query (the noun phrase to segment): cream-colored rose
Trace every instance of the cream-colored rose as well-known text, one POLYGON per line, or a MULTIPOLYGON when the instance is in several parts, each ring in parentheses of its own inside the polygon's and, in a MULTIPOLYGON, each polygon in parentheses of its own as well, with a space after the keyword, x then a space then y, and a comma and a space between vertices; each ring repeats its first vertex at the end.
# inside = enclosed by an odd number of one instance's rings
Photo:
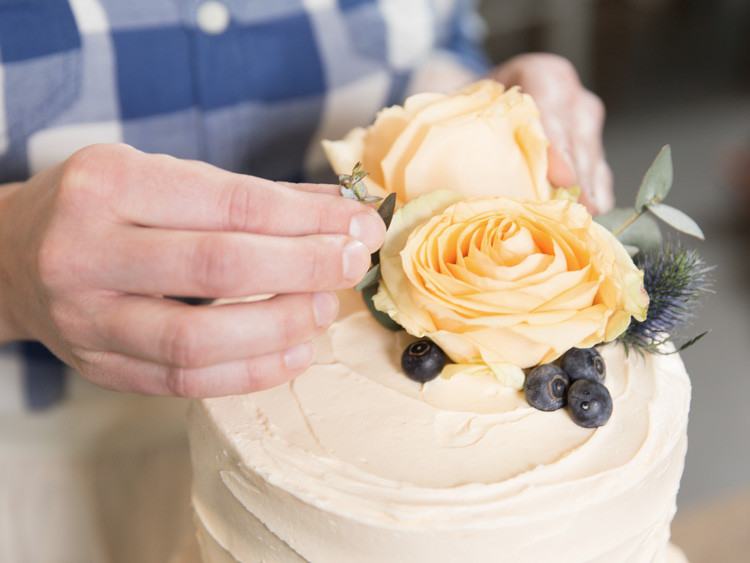
POLYGON ((355 128, 341 141, 324 141, 323 146, 334 171, 339 174, 350 173, 356 163, 360 161, 369 174, 365 181, 370 193, 381 196, 394 191, 402 204, 434 190, 447 189, 472 197, 501 195, 529 199, 546 200, 551 197, 551 188, 547 178, 547 139, 542 128, 538 110, 530 96, 515 88, 507 89, 493 80, 482 80, 453 95, 430 93, 417 94, 408 98, 403 107, 395 106, 382 110, 369 128, 355 128))
POLYGON ((618 240, 608 231, 594 222, 584 207, 570 200, 530 201, 502 197, 466 199, 455 192, 437 191, 408 203, 395 214, 380 253, 382 279, 373 303, 416 337, 426 336, 438 343, 455 363, 489 365, 498 376, 506 365, 517 366, 516 372, 505 370, 505 383, 520 387, 524 380, 519 370, 554 360, 572 347, 586 347, 614 339, 626 329, 632 317, 643 321, 649 301, 642 284, 643 276, 618 240))

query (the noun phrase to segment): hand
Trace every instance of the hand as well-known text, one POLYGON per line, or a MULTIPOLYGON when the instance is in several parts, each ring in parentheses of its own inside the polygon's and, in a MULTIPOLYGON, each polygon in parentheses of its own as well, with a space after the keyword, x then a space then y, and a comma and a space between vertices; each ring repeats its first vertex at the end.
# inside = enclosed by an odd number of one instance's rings
POLYGON ((605 112, 603 104, 597 96, 583 87, 575 70, 569 61, 559 56, 539 53, 516 56, 492 71, 491 76, 508 87, 517 85, 533 97, 540 111, 543 125, 551 144, 548 152, 549 168, 548 177, 553 186, 564 187, 579 185, 581 189, 581 201, 593 214, 610 210, 614 204, 611 172, 606 162, 602 142, 602 134, 605 112))
POLYGON ((248 392, 276 385, 302 372, 312 359, 311 339, 323 332, 336 316, 339 302, 331 291, 354 286, 369 268, 370 254, 382 244, 386 227, 374 209, 339 195, 336 186, 286 185, 223 171, 203 163, 141 153, 126 145, 99 145, 83 149, 58 166, 46 170, 25 183, 6 186, 0 190, 0 339, 37 339, 94 383, 117 390, 196 397, 248 392), (222 297, 230 298, 275 293, 270 299, 213 306, 192 306, 161 296, 222 297))

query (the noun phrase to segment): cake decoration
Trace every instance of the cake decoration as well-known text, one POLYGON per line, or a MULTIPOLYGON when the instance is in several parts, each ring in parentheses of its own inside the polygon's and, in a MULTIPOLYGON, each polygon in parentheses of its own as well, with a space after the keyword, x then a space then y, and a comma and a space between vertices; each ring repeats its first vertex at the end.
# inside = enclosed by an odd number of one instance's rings
MULTIPOLYGON (((670 146, 663 147, 644 176, 633 206, 593 217, 576 200, 580 190, 554 188, 546 181, 546 142, 532 98, 515 88, 507 90, 492 81, 481 81, 454 95, 422 94, 409 98, 404 105, 384 109, 369 129, 356 128, 342 140, 323 144, 335 168, 356 158, 352 173, 339 176, 342 195, 371 203, 388 197, 380 209, 387 226, 386 243, 373 257, 373 267, 358 286, 375 318, 390 330, 402 329, 419 339, 418 352, 428 351, 430 341, 451 360, 440 371, 444 379, 456 374, 491 375, 505 385, 524 391, 528 403, 542 410, 555 410, 567 405, 572 419, 581 426, 596 427, 610 419, 613 401, 604 383, 606 365, 594 347, 617 339, 627 349, 662 352, 689 318, 701 294, 707 291, 710 270, 694 252, 672 244, 664 245, 657 219, 686 234, 703 238, 701 229, 688 215, 662 202, 672 187, 673 173, 670 146), (495 157, 484 152, 490 146, 495 157)), ((410 366, 408 376, 423 384, 438 375, 433 367, 427 376, 410 366)), ((408 349, 404 353, 403 370, 415 360, 408 349)), ((676 350, 696 342, 705 332, 676 350)))
POLYGON ((612 413, 612 399, 608 389, 603 385, 606 378, 606 365, 600 353, 593 348, 572 348, 564 354, 557 363, 543 364, 530 370, 526 376, 524 387, 525 398, 530 405, 540 410, 551 411, 567 406, 572 419, 577 424, 584 427, 592 428, 600 426, 608 421, 612 413), (586 384, 575 385, 585 380, 586 384))
POLYGON ((586 379, 601 383, 605 382, 606 376, 606 365, 600 353, 594 348, 572 348, 563 355, 560 360, 560 366, 565 372, 569 374, 571 381, 576 381, 580 379, 586 379))
MULTIPOLYGON (((194 476, 192 502, 203 561, 355 561, 363 563, 509 560, 521 563, 543 561, 686 561, 668 538, 685 457, 691 386, 679 354, 627 354, 623 339, 631 329, 662 339, 664 322, 677 314, 675 304, 703 283, 686 275, 663 284, 652 276, 664 269, 695 273, 695 262, 680 257, 678 245, 662 267, 656 257, 665 255, 657 216, 645 207, 618 235, 627 272, 640 279, 653 300, 641 322, 622 315, 622 341, 567 351, 560 345, 562 356, 536 367, 503 371, 511 363, 451 363, 432 365, 437 342, 410 335, 372 303, 380 288, 382 252, 373 256, 373 270, 360 292, 340 292, 341 315, 316 341, 316 359, 304 374, 284 384, 255 393, 190 402, 188 425, 194 476), (521 376, 522 388, 499 383, 514 374, 521 376), (382 330, 370 313, 386 319, 396 331, 382 330)), ((453 125, 479 133, 490 118, 492 133, 511 144, 520 130, 509 126, 513 107, 530 116, 533 105, 517 91, 507 97, 486 94, 503 90, 489 86, 469 90, 483 92, 487 101, 472 105, 473 95, 456 103, 444 95, 425 95, 418 104, 428 114, 412 117, 397 109, 385 111, 390 123, 379 133, 392 135, 396 152, 384 144, 343 145, 333 151, 347 156, 333 168, 346 176, 343 197, 386 197, 379 159, 388 153, 390 170, 413 177, 410 162, 428 163, 430 182, 448 178, 464 164, 474 166, 473 152, 487 160, 486 137, 456 134, 455 154, 434 159, 438 145, 427 140, 433 134, 447 142, 453 125)), ((614 236, 585 217, 587 226, 571 240, 598 232, 607 245, 581 248, 556 233, 544 233, 522 217, 495 219, 506 255, 535 237, 560 250, 528 259, 564 263, 599 253, 614 253, 614 236)), ((448 207, 497 197, 570 210, 583 218, 573 190, 549 190, 546 197, 511 194, 470 193, 471 183, 457 186, 426 184, 427 188, 454 188, 448 207)), ((498 153, 499 168, 527 189, 529 177, 546 181, 545 141, 529 161, 521 149, 498 153)), ((385 198, 379 209, 395 231, 405 215, 422 206, 417 196, 389 196, 398 211, 389 215, 385 198)), ((434 244, 422 244, 421 264, 446 256, 446 234, 434 244)), ((451 227, 469 246, 492 248, 489 238, 451 227)), ((636 213, 635 207, 607 216, 614 231, 636 213)), ((547 318, 550 341, 565 333, 547 318)), ((621 301, 640 302, 641 293, 632 288, 621 301)), ((440 209, 407 231, 416 231, 446 209, 440 209)), ((507 180, 499 180, 489 188, 503 190, 507 180)), ((525 300, 519 297, 505 303, 510 308, 525 300)), ((480 252, 476 262, 487 265, 489 259, 480 252)), ((542 130, 530 120, 525 131, 542 130)), ((488 143, 490 158, 499 141, 488 143)), ((607 293, 607 302, 620 302, 618 297, 607 293)), ((527 313, 515 313, 519 326, 527 313)), ((656 191, 646 200, 659 203, 656 191)), ((449 328, 460 334, 459 322, 449 328)))
POLYGON ((595 428, 603 425, 610 419, 613 409, 612 398, 607 388, 600 383, 586 379, 580 379, 572 384, 568 392, 567 402, 569 414, 575 423, 586 428, 595 428))
POLYGON ((340 141, 323 141, 323 147, 336 173, 348 173, 358 161, 370 175, 364 180, 371 196, 385 197, 388 193, 395 193, 399 203, 403 204, 435 190, 446 189, 458 192, 467 197, 480 197, 498 195, 497 186, 503 186, 502 195, 524 199, 545 200, 552 198, 553 190, 547 178, 547 141, 534 100, 516 87, 508 89, 494 80, 480 80, 455 93, 421 93, 410 96, 402 106, 396 105, 381 110, 372 126, 354 128, 340 141))
POLYGON ((446 363, 447 358, 443 350, 435 343, 428 339, 420 339, 406 347, 402 355, 401 361, 401 365, 404 372, 409 378, 421 383, 424 383, 437 377, 442 371, 446 363))
POLYGON ((552 411, 564 407, 567 402, 567 395, 570 384, 570 377, 561 367, 554 364, 543 364, 532 369, 526 377, 524 384, 525 397, 532 407, 545 411, 552 411))
POLYGON ((647 298, 642 286, 642 275, 620 243, 605 229, 593 222, 583 206, 568 200, 533 201, 498 197, 465 199, 455 192, 439 191, 414 199, 395 213, 380 253, 381 281, 373 299, 376 309, 387 313, 410 334, 435 340, 456 364, 483 364, 502 382, 519 389, 523 386, 523 369, 554 361, 573 346, 587 347, 616 338, 628 327, 632 316, 645 320, 647 298))
POLYGON ((369 195, 363 180, 369 173, 361 168, 361 163, 357 163, 354 167, 351 174, 340 174, 338 177, 341 195, 347 198, 369 203, 379 202, 383 200, 383 197, 369 195))
POLYGON ((705 264, 696 250, 686 248, 679 242, 664 242, 656 218, 680 232, 704 241, 704 234, 696 222, 683 212, 663 203, 673 184, 673 166, 670 146, 666 145, 660 151, 645 175, 637 193, 634 207, 616 209, 606 214, 598 215, 594 219, 611 230, 629 250, 637 267, 644 272, 644 287, 651 299, 646 319, 633 319, 627 329, 618 339, 628 350, 634 349, 640 352, 667 353, 679 352, 692 345, 710 331, 703 332, 674 349, 663 346, 671 343, 693 318, 701 297, 710 291, 712 267, 705 264))
MULTIPOLYGON (((619 340, 627 349, 663 353, 666 348, 662 345, 674 340, 695 315, 696 308, 704 294, 710 291, 711 280, 710 273, 714 268, 705 264, 695 249, 688 249, 676 244, 668 244, 658 249, 636 254, 633 261, 644 273, 644 286, 651 300, 646 319, 642 321, 632 321, 619 340)), ((673 350, 679 352, 692 345, 709 332, 704 331, 673 350)))

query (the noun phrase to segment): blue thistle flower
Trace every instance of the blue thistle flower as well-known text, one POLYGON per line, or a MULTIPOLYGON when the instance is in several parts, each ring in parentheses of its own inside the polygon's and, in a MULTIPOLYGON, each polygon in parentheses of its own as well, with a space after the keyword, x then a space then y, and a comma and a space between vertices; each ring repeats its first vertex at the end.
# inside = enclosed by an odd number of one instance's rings
MULTIPOLYGON (((677 245, 668 244, 663 247, 652 251, 638 253, 634 258, 635 265, 644 272, 644 287, 649 296, 649 303, 646 320, 640 322, 633 319, 629 326, 619 339, 627 348, 656 352, 660 345, 673 340, 684 327, 694 318, 696 307, 701 296, 710 290, 711 280, 709 273, 714 267, 708 267, 700 257, 697 251, 677 245)), ((685 349, 707 333, 705 332, 681 345, 677 352, 685 349)))

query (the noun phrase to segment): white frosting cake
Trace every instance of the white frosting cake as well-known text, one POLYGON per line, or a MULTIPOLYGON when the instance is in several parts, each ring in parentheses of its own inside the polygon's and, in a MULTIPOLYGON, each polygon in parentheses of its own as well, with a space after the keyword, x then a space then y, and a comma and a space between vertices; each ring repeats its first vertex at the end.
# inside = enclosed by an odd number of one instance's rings
POLYGON ((387 561, 529 561, 681 561, 681 553, 669 544, 669 530, 685 456, 690 384, 679 355, 626 355, 622 346, 608 345, 602 349, 615 411, 607 424, 594 430, 576 426, 564 409, 545 413, 529 406, 521 392, 502 385, 490 377, 456 376, 419 385, 401 374, 399 358, 410 337, 382 329, 360 303, 358 294, 343 294, 341 319, 318 341, 316 362, 306 373, 288 384, 255 394, 197 401, 190 408, 189 427, 194 473, 193 502, 203 558, 205 562, 240 561, 382 562, 387 561))

